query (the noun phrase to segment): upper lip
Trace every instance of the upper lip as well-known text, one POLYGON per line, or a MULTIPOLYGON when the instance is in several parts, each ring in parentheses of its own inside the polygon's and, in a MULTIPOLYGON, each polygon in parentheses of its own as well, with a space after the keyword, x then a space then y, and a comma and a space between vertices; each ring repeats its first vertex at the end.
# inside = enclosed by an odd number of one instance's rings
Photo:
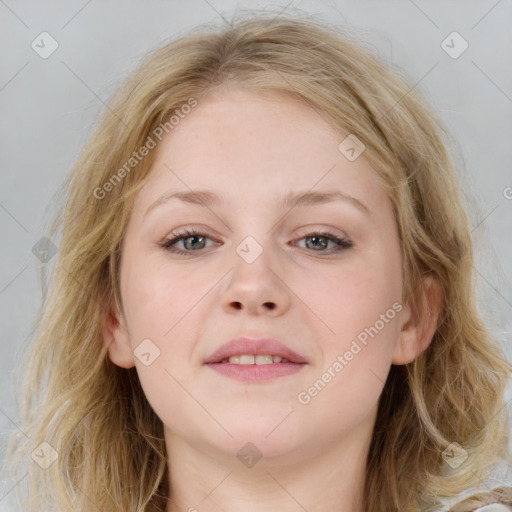
POLYGON ((231 340, 224 344, 208 356, 204 364, 218 363, 233 356, 249 354, 252 355, 267 355, 278 356, 293 363, 307 363, 306 359, 289 348, 282 343, 274 339, 266 338, 259 338, 259 339, 242 336, 231 340))

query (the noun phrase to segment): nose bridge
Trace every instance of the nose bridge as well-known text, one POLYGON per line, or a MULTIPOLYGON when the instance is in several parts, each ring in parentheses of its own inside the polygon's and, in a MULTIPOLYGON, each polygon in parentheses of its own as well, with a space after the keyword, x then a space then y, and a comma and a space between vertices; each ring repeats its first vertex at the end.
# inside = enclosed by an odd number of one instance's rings
POLYGON ((234 271, 230 273, 229 282, 223 293, 223 307, 229 310, 246 310, 253 313, 264 311, 273 311, 278 314, 288 308, 289 298, 287 289, 283 282, 283 278, 279 276, 281 266, 277 260, 277 255, 272 246, 271 240, 269 235, 264 233, 259 236, 261 242, 252 235, 247 235, 235 248, 235 254, 233 260, 234 271))

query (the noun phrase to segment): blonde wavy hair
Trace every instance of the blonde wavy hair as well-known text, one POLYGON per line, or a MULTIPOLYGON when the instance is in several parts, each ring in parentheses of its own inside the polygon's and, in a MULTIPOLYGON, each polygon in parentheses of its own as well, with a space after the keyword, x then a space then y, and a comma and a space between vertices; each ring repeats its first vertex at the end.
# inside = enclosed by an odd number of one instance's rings
MULTIPOLYGON (((24 511, 164 512, 170 492, 162 424, 145 398, 135 368, 123 369, 110 362, 101 333, 109 309, 121 308, 119 285, 120 249, 135 194, 148 181, 155 152, 151 152, 100 200, 94 195, 163 122, 194 97, 198 103, 209 93, 223 85, 284 92, 318 111, 337 131, 354 134, 366 145, 364 155, 384 181, 393 206, 403 254, 404 302, 421 308, 421 279, 431 275, 441 286, 444 297, 439 324, 430 346, 412 364, 392 366, 379 402, 378 413, 367 461, 364 511, 435 511, 443 502, 477 486, 507 453, 507 412, 504 402, 505 385, 512 369, 498 343, 485 328, 476 307, 470 227, 447 145, 447 131, 401 71, 381 62, 375 54, 335 27, 310 18, 280 16, 277 20, 262 14, 237 20, 230 29, 202 27, 153 51, 117 91, 63 186, 65 198, 47 236, 61 238, 48 290, 32 329, 33 341, 24 358, 19 404, 21 427, 27 436, 14 432, 9 447, 10 466, 16 481, 25 473, 26 492, 19 489, 24 511), (28 458, 43 441, 49 443, 58 454, 57 460, 44 470, 28 458), (466 450, 469 458, 456 470, 445 465, 442 452, 454 441, 466 450)), ((495 491, 496 500, 512 504, 510 488, 495 491)), ((471 507, 489 502, 489 496, 471 498, 471 507)))

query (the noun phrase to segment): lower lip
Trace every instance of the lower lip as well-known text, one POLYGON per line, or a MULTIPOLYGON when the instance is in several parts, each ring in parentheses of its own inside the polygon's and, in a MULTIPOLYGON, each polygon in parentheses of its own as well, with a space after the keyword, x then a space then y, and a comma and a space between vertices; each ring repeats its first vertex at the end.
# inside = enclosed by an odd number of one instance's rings
POLYGON ((206 366, 226 376, 237 380, 257 382, 266 381, 294 374, 300 371, 306 365, 302 363, 276 363, 261 365, 252 364, 248 365, 243 365, 227 363, 211 363, 206 366))

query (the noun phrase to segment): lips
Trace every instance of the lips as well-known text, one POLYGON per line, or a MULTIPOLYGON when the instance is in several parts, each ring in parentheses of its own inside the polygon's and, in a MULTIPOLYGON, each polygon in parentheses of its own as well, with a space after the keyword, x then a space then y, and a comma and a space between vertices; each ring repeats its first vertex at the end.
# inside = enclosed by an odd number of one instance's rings
POLYGON ((220 363, 232 357, 237 356, 248 355, 259 356, 268 355, 285 359, 290 363, 301 364, 307 363, 306 359, 289 348, 277 340, 266 338, 255 339, 243 336, 231 340, 220 347, 207 357, 204 364, 213 364, 220 363))

